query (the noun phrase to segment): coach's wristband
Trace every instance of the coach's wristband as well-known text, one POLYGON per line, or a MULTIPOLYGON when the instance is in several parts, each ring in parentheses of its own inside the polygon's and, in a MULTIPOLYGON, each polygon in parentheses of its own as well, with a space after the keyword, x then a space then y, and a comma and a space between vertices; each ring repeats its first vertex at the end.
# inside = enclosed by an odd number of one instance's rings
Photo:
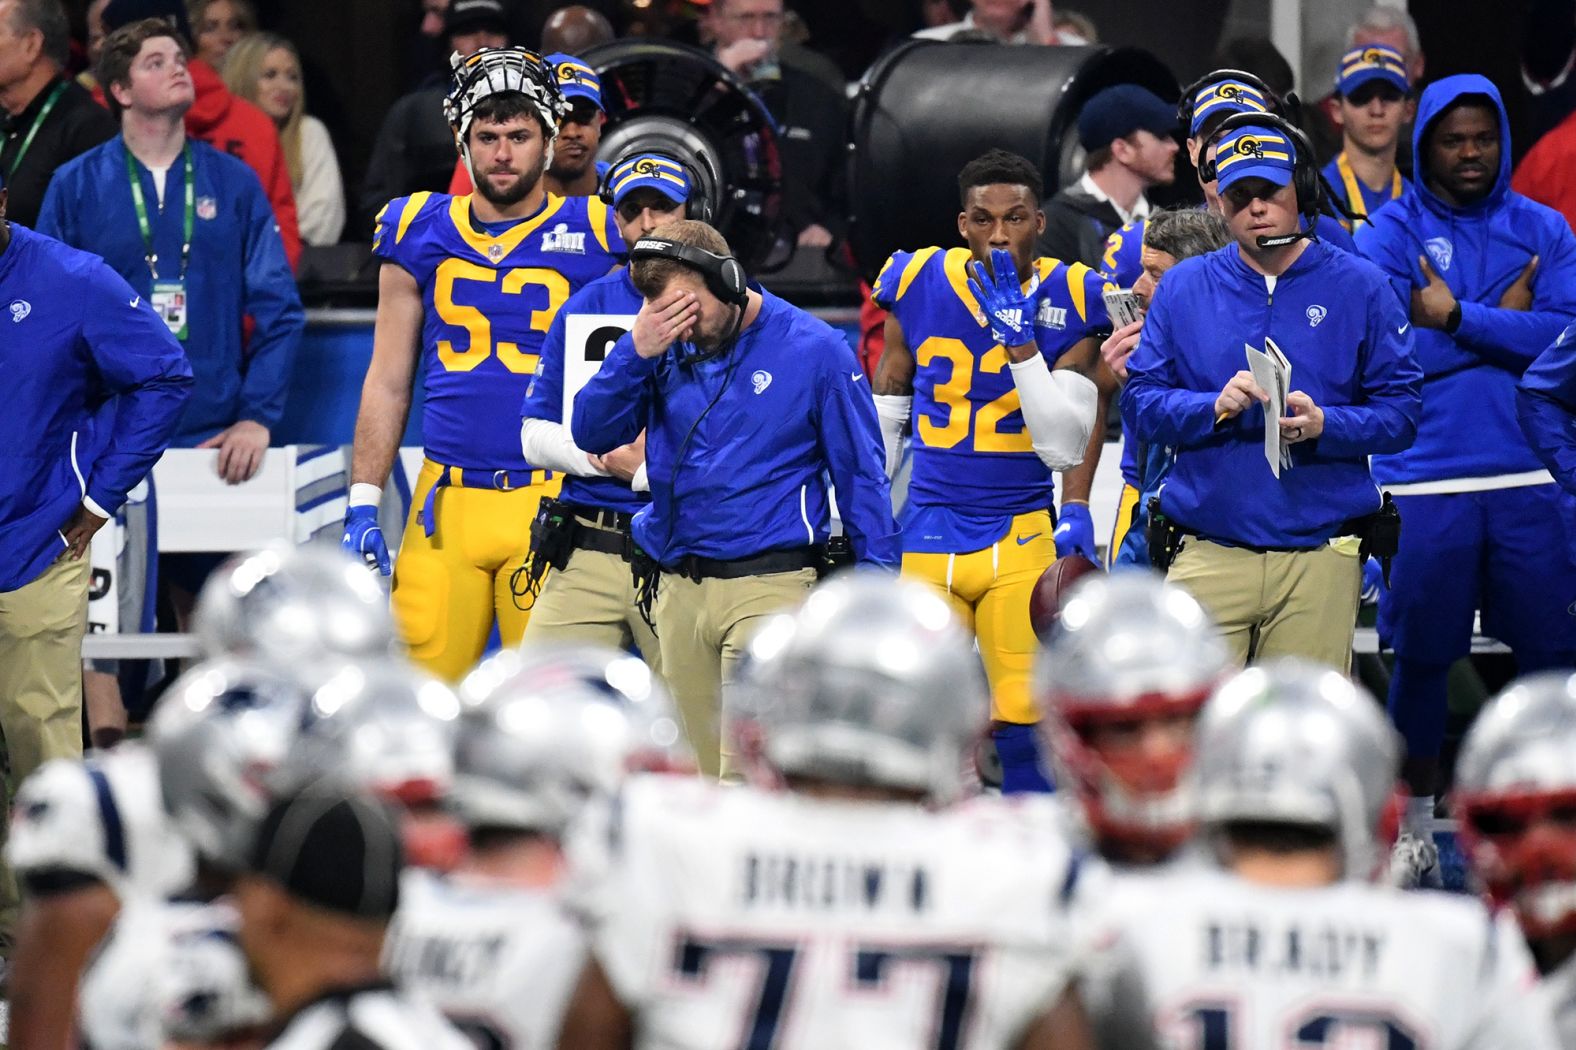
POLYGON ((382 497, 382 490, 380 486, 367 483, 355 483, 350 486, 348 500, 348 505, 353 508, 363 506, 380 506, 382 497))

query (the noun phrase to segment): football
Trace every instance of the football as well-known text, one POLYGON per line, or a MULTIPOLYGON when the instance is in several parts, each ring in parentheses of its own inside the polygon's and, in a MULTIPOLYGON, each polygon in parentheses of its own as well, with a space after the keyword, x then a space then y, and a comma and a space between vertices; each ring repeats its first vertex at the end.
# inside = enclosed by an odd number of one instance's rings
POLYGON ((1067 557, 1060 557, 1044 571, 1035 585, 1030 597, 1029 612, 1032 627, 1038 638, 1044 641, 1049 638, 1057 623, 1062 605, 1067 595, 1084 576, 1104 571, 1099 565, 1084 556, 1075 554, 1067 557))

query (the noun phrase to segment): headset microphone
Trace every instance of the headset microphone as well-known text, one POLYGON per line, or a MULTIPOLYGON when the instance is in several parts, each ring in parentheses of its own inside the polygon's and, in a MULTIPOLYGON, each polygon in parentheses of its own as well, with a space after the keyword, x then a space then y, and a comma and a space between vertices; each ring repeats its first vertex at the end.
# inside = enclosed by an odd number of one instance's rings
POLYGON ((1272 237, 1261 236, 1256 238, 1256 243, 1260 250, 1283 247, 1292 244, 1299 240, 1313 237, 1312 232, 1305 230, 1299 230, 1294 233, 1272 237))

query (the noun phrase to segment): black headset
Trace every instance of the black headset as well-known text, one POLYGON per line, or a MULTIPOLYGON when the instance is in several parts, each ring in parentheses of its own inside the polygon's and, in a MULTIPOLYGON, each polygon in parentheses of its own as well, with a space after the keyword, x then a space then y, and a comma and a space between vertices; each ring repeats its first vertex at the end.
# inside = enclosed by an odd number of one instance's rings
POLYGON ((1322 207, 1324 198, 1324 181, 1317 167, 1313 147, 1305 134, 1288 120, 1272 114, 1248 112, 1232 114, 1223 121, 1201 148, 1198 169, 1200 179, 1208 183, 1218 179, 1218 162, 1208 158, 1208 148, 1233 130, 1245 127, 1262 127, 1282 133, 1292 145, 1294 161, 1292 184, 1298 199, 1298 209, 1310 235, 1322 207))
POLYGON ((636 242, 630 252, 631 260, 648 259, 669 259, 697 271, 701 274, 708 289, 723 303, 743 309, 748 301, 748 277, 742 265, 732 255, 722 255, 703 249, 664 238, 644 237, 636 242))
POLYGON ((689 195, 685 203, 687 218, 712 225, 714 217, 712 203, 704 188, 699 173, 692 163, 668 151, 646 148, 640 148, 627 153, 605 169, 600 176, 596 196, 610 208, 614 207, 614 195, 610 184, 612 174, 617 167, 633 156, 645 154, 655 155, 671 162, 683 169, 689 181, 689 195))
POLYGON ((1184 89, 1178 101, 1177 112, 1183 136, 1192 135, 1191 130, 1195 98, 1199 91, 1213 84, 1231 80, 1241 81, 1260 91, 1264 98, 1269 114, 1286 119, 1299 106, 1295 92, 1289 92, 1284 99, 1256 75, 1245 71, 1232 69, 1218 69, 1205 74, 1184 89))

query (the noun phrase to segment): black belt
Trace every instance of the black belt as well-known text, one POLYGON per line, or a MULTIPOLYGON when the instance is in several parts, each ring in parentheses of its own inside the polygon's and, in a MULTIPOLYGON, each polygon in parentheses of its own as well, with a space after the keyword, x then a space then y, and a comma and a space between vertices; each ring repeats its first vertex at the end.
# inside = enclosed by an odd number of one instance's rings
POLYGON ((682 558, 672 565, 663 565, 663 571, 687 578, 695 582, 706 578, 731 579, 795 571, 820 566, 824 555, 820 547, 807 547, 790 550, 775 551, 740 559, 721 560, 692 556, 682 558))
MULTIPOLYGON (((1221 539, 1197 532, 1184 525, 1176 524, 1177 530, 1184 535, 1223 546, 1241 549, 1261 554, 1276 553, 1298 553, 1319 550, 1326 546, 1327 541, 1307 546, 1259 546, 1241 542, 1221 539)), ((1348 536, 1364 536, 1371 516, 1347 521, 1332 535, 1331 539, 1348 536)))
POLYGON ((632 541, 627 531, 614 531, 583 526, 575 530, 572 546, 576 549, 582 549, 616 556, 625 561, 630 561, 632 541))

